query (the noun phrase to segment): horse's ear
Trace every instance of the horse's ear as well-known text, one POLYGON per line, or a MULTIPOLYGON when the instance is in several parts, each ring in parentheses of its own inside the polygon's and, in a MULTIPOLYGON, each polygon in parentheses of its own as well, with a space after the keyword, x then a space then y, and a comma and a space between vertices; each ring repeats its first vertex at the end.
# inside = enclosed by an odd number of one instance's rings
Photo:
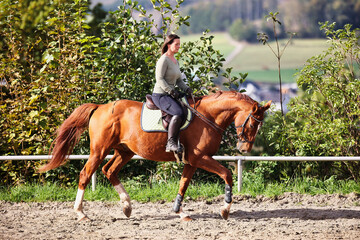
POLYGON ((269 101, 263 106, 264 110, 265 111, 270 108, 272 101, 271 99, 270 101, 269 101))
POLYGON ((252 107, 252 113, 256 113, 257 112, 259 107, 258 103, 254 103, 252 107))

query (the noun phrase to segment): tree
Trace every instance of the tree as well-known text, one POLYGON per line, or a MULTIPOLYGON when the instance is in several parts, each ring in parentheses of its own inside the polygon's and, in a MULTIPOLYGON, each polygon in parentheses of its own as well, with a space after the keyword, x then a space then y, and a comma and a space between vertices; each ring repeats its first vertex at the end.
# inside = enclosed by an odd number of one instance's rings
POLYGON ((292 33, 285 46, 281 49, 280 48, 278 33, 276 27, 278 23, 281 27, 281 23, 279 20, 277 16, 280 13, 276 12, 277 13, 270 12, 268 16, 266 16, 267 20, 272 22, 274 38, 276 43, 276 49, 273 49, 270 45, 268 41, 269 40, 269 36, 265 33, 258 33, 258 40, 264 44, 262 45, 267 45, 277 59, 278 67, 279 84, 280 90, 279 96, 281 112, 282 116, 284 115, 283 106, 282 88, 281 67, 281 59, 284 52, 288 45, 291 41, 292 37, 296 34, 292 33))

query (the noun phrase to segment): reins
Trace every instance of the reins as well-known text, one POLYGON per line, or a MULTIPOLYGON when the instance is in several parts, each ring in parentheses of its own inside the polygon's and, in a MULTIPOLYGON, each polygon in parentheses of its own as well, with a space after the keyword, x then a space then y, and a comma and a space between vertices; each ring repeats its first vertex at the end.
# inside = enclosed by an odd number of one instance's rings
MULTIPOLYGON (((182 105, 188 108, 188 109, 202 120, 213 128, 220 134, 223 132, 221 131, 225 132, 226 131, 217 124, 208 119, 207 117, 202 114, 194 108, 187 104, 181 101, 179 101, 182 105)), ((193 98, 194 103, 195 105, 195 101, 193 95, 191 94, 193 98)))
MULTIPOLYGON (((221 133, 226 131, 222 128, 217 124, 210 120, 194 108, 190 106, 190 105, 178 100, 179 103, 186 107, 193 113, 206 123, 216 130, 219 134, 223 134, 221 133)), ((249 121, 250 117, 254 119, 256 121, 260 123, 263 121, 256 118, 252 115, 252 112, 249 113, 249 114, 242 125, 238 126, 233 126, 235 129, 242 128, 242 129, 241 133, 237 134, 239 141, 243 143, 245 142, 250 143, 254 143, 254 141, 249 141, 244 133, 246 123, 249 121), (241 138, 242 136, 243 140, 241 138)), ((193 98, 194 105, 195 107, 195 100, 193 95, 191 94, 192 100, 193 98)))

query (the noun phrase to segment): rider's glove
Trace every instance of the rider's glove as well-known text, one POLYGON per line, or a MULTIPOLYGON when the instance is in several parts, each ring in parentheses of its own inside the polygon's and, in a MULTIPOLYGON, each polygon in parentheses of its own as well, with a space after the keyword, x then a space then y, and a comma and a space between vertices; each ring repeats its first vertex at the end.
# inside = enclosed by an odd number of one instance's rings
POLYGON ((173 89, 172 91, 171 89, 170 96, 171 96, 175 99, 178 99, 179 97, 179 92, 177 90, 173 89))

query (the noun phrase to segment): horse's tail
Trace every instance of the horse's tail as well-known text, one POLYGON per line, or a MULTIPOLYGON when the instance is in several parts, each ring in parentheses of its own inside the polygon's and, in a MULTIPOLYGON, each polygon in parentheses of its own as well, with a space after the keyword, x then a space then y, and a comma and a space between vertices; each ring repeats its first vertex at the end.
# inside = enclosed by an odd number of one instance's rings
POLYGON ((97 109, 99 105, 95 104, 88 103, 82 105, 75 109, 71 115, 66 119, 57 131, 57 136, 51 146, 50 151, 52 148, 52 157, 50 161, 45 165, 39 168, 38 172, 42 172, 57 168, 64 163, 67 159, 68 155, 70 155, 74 147, 79 140, 81 135, 88 127, 91 116, 93 112, 97 109))

